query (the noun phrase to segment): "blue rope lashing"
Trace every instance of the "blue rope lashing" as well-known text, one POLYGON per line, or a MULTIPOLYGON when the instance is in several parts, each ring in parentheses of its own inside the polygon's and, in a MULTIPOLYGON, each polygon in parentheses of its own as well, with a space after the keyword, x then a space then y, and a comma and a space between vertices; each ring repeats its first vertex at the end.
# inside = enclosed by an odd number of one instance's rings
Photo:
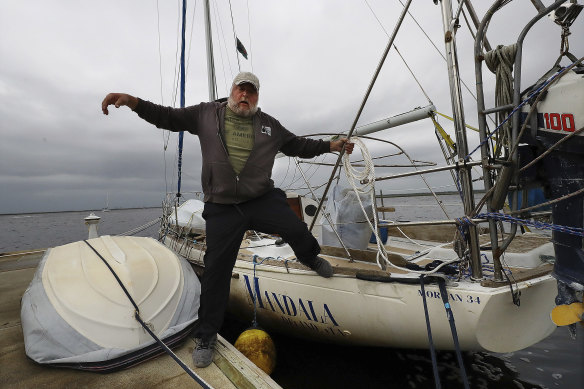
POLYGON ((257 322, 257 301, 258 297, 257 295, 259 291, 258 292, 256 277, 256 267, 257 265, 261 265, 266 259, 273 258, 271 257, 267 257, 263 258, 261 262, 258 263, 256 260, 259 256, 255 253, 252 258, 253 264, 254 265, 253 270, 253 285, 254 283, 253 290, 254 294, 253 298, 254 308, 254 317, 252 323, 252 328, 256 328, 258 327, 257 322))
POLYGON ((562 74, 567 67, 563 67, 556 73, 545 82, 537 89, 534 91, 523 101, 501 122, 497 128, 490 133, 484 140, 480 142, 478 146, 466 156, 464 158, 465 161, 469 159, 471 155, 477 151, 483 144, 490 140, 503 125, 519 110, 526 104, 532 100, 538 94, 549 84, 553 82, 561 74, 562 74))
POLYGON ((420 275, 420 279, 421 291, 423 299, 424 312, 425 316, 431 357, 436 389, 441 389, 440 376, 439 378, 438 366, 436 357, 436 353, 433 341, 430 322, 428 309, 427 304, 427 300, 425 292, 424 279, 424 275, 420 275))
POLYGON ((469 239, 468 234, 468 230, 469 226, 474 225, 476 224, 470 219, 466 216, 463 216, 459 218, 456 218, 456 226, 462 237, 468 242, 469 239))
POLYGON ((439 287, 441 297, 443 301, 446 310, 447 316, 450 326, 455 348, 456 353, 458 361, 463 382, 465 389, 470 389, 468 379, 464 365, 456 329, 453 312, 448 301, 448 295, 446 289, 445 280, 442 278, 437 278, 437 282, 439 287))
POLYGON ((530 226, 537 229, 555 231, 574 235, 584 237, 584 228, 563 226, 554 224, 517 218, 506 214, 491 212, 483 213, 476 216, 477 218, 486 219, 493 219, 518 224, 530 226))
POLYGON ((256 260, 258 256, 259 255, 253 255, 252 261, 254 266, 253 269, 253 282, 254 284, 253 288, 254 294, 253 298, 254 308, 254 315, 252 323, 252 328, 257 328, 257 298, 258 298, 256 288, 257 283, 256 278, 256 267, 257 263, 256 260))

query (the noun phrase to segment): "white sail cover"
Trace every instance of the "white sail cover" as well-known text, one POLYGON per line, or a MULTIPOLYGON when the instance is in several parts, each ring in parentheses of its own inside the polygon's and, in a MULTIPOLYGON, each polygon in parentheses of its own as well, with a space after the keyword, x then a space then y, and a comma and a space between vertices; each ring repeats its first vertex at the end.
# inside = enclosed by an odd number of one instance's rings
POLYGON ((346 247, 363 250, 367 248, 371 234, 371 228, 367 222, 367 219, 373 219, 373 207, 370 197, 364 194, 357 194, 354 190, 337 185, 333 188, 332 193, 327 202, 326 209, 338 234, 334 232, 327 219, 323 219, 321 244, 329 246, 342 247, 339 241, 339 236, 342 240, 346 247), (361 207, 362 202, 366 215, 365 215, 361 207), (357 197, 358 195, 361 199, 361 203, 357 197))
POLYGON ((172 213, 170 216, 170 223, 174 225, 177 223, 180 227, 184 227, 190 230, 199 231, 205 231, 205 221, 202 216, 204 208, 204 202, 196 199, 189 199, 178 207, 177 211, 172 213), (178 214, 178 224, 176 220, 178 214))
MULTIPOLYGON (((148 350, 149 357, 159 352, 155 342, 134 318, 135 309, 111 272, 100 257, 83 241, 48 249, 21 301, 21 319, 27 356, 41 364, 75 364, 75 368, 84 368, 83 364, 100 366, 91 370, 108 370, 108 365, 127 367, 128 363, 123 356, 129 356, 132 361, 141 361, 140 350, 148 350), (107 363, 113 360, 118 360, 115 364, 107 363)), ((179 332, 184 338, 196 320, 199 305, 200 283, 189 263, 152 238, 104 236, 86 241, 108 262, 139 307, 141 318, 160 339, 177 339, 179 332)))

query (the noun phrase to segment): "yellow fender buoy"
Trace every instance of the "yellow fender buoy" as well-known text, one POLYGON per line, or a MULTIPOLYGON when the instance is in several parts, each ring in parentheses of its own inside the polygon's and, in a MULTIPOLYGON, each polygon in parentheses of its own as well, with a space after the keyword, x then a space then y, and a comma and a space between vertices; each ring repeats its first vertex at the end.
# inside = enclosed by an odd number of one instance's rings
POLYGON ((276 349, 273 341, 268 333, 258 328, 250 328, 242 333, 237 339, 234 345, 240 352, 266 373, 270 375, 273 371, 276 365, 276 349))
POLYGON ((568 305, 561 305, 557 306, 552 310, 551 314, 551 318, 554 323, 558 326, 563 326, 573 324, 579 322, 584 325, 584 303, 580 302, 575 302, 568 305))

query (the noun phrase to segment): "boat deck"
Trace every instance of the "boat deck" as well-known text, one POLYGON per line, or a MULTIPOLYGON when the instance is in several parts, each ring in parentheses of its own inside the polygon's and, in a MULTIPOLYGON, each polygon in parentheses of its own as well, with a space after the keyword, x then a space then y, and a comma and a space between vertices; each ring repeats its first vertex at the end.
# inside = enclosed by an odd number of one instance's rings
MULTIPOLYGON (((0 388, 31 388, 35 387, 50 388, 118 388, 179 387, 201 387, 167 354, 145 362, 126 370, 105 374, 39 365, 25 356, 23 335, 20 320, 20 299, 32 279, 38 264, 44 254, 45 249, 25 252, 0 253, 0 388)), ((281 388, 277 383, 245 357, 223 338, 219 335, 214 361, 208 368, 194 368, 195 372, 214 388, 281 388)), ((194 341, 190 338, 174 351, 177 356, 188 365, 192 365, 191 354, 194 348, 194 341)))
MULTIPOLYGON (((356 276, 363 275, 380 277, 384 279, 392 274, 397 275, 412 274, 408 271, 389 266, 385 270, 381 270, 377 264, 376 254, 377 248, 373 243, 367 250, 361 250, 349 249, 350 258, 344 248, 328 246, 321 246, 321 256, 329 261, 333 267, 334 274, 349 276, 356 276)), ((404 240, 405 244, 401 244, 393 238, 390 245, 386 246, 390 261, 395 265, 404 268, 408 262, 403 258, 417 254, 426 241, 419 241, 423 244, 415 247, 404 240)), ((511 274, 514 282, 527 281, 550 273, 554 267, 551 263, 542 263, 536 267, 505 266, 505 269, 511 274)), ((549 242, 549 238, 529 235, 524 235, 515 237, 506 252, 511 254, 520 253, 526 253, 536 249, 549 242)), ((284 266, 289 269, 296 269, 309 270, 307 267, 295 261, 284 262, 280 260, 268 259, 262 262, 272 266, 284 266)), ((481 281, 481 285, 485 287, 497 288, 505 285, 509 282, 505 279, 501 282, 490 278, 490 275, 485 274, 485 278, 481 281)), ((253 261, 253 253, 245 249, 245 242, 239 255, 239 260, 253 261)), ((483 250, 489 250, 489 235, 480 235, 480 243, 483 250)), ((412 261, 418 265, 423 266, 433 261, 434 258, 423 258, 412 261)), ((442 246, 447 250, 452 250, 452 243, 442 246)), ((427 248, 437 244, 427 241, 427 248)))

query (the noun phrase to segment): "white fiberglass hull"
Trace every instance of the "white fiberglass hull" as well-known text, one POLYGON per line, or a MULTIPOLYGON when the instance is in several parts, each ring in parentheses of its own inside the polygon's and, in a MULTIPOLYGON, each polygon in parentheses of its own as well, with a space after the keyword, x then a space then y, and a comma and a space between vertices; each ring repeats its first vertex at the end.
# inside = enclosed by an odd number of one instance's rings
MULTIPOLYGON (((256 271, 257 280, 253 288, 259 289, 258 310, 258 322, 264 327, 316 340, 347 344, 407 348, 428 348, 428 339, 420 285, 374 282, 345 277, 336 277, 326 280, 314 275, 295 275, 262 271, 256 271)), ((449 299, 455 319, 459 341, 462 349, 471 350, 483 349, 496 352, 510 352, 527 347, 548 336, 555 328, 549 317, 549 313, 554 307, 555 280, 550 275, 540 279, 526 282, 520 286, 522 292, 521 307, 514 305, 507 285, 494 291, 468 287, 448 287, 449 299)), ((425 289, 434 344, 438 349, 453 349, 453 341, 449 323, 437 285, 426 285, 425 289)), ((232 280, 231 309, 242 316, 250 318, 253 311, 252 289, 253 269, 237 267, 240 277, 232 280)))
MULTIPOLYGON (((321 341, 341 344, 405 348, 429 348, 428 338, 420 283, 411 284, 370 281, 337 274, 329 279, 325 279, 308 270, 290 269, 280 266, 260 265, 255 268, 255 282, 253 262, 237 260, 232 277, 229 310, 237 316, 251 322, 254 310, 254 295, 259 295, 257 302, 257 320, 261 327, 294 336, 321 341)), ((500 287, 483 287, 479 283, 463 281, 453 285, 447 285, 449 300, 454 315, 460 347, 464 350, 486 350, 494 352, 509 352, 525 348, 547 337, 555 328, 549 314, 555 305, 556 281, 550 274, 516 284, 521 292, 521 306, 513 304, 509 286, 505 283, 500 287)), ((438 286, 434 284, 426 284, 425 289, 434 345, 439 349, 453 349, 454 345, 451 330, 438 286)), ((189 252, 190 259, 197 265, 202 266, 203 252, 194 249, 189 252)))
POLYGON ((155 334, 172 347, 186 337, 196 320, 199 302, 200 284, 189 263, 152 238, 102 236, 49 249, 39 265, 34 278, 23 296, 21 304, 21 319, 27 356, 38 363, 105 372, 128 367, 162 353, 160 348, 135 318, 136 309, 118 282, 122 283, 138 308, 141 317, 155 334))

